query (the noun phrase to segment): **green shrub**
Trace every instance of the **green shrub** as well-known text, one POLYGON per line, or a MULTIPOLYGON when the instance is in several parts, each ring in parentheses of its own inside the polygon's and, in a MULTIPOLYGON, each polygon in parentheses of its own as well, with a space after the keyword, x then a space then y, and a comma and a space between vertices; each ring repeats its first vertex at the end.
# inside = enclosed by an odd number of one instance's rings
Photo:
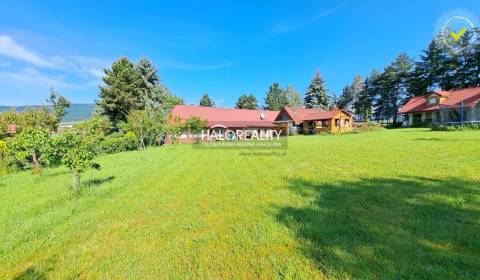
POLYGON ((400 128, 404 125, 403 124, 402 122, 394 122, 396 123, 392 123, 388 124, 387 128, 389 129, 393 129, 400 128))
POLYGON ((104 138, 101 142, 100 147, 100 152, 110 154, 115 153, 120 153, 120 152, 136 150, 138 149, 138 139, 134 133, 130 132, 124 135, 113 134, 104 138))
POLYGON ((415 128, 432 128, 433 126, 434 125, 430 122, 420 122, 422 123, 414 124, 413 124, 408 127, 415 128))
POLYGON ((465 131, 476 130, 480 130, 480 123, 466 123, 464 124, 435 124, 432 126, 432 130, 435 131, 465 131))
POLYGON ((0 140, 0 160, 4 159, 4 158, 6 155, 6 148, 7 150, 6 142, 2 140, 0 140))

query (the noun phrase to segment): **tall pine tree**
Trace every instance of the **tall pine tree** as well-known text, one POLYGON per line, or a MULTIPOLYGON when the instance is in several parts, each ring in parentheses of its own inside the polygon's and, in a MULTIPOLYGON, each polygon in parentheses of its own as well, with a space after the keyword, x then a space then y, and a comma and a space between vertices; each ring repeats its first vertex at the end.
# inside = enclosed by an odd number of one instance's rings
POLYGON ((325 82, 321 76, 319 72, 317 72, 312 80, 312 81, 307 90, 304 100, 304 104, 306 108, 317 108, 325 110, 328 110, 329 104, 329 99, 325 82))
POLYGON ((360 91, 358 95, 358 101, 354 104, 356 113, 361 120, 368 121, 372 120, 373 108, 373 101, 376 96, 378 92, 378 81, 380 74, 378 70, 373 70, 370 76, 365 79, 363 90, 360 91))
POLYGON ((123 57, 113 63, 110 69, 104 69, 105 75, 103 78, 104 85, 100 85, 99 99, 96 103, 102 114, 107 116, 115 127, 116 127, 119 122, 126 121, 128 113, 131 111, 145 108, 144 107, 144 103, 142 86, 143 82, 140 74, 133 63, 125 57, 123 57))

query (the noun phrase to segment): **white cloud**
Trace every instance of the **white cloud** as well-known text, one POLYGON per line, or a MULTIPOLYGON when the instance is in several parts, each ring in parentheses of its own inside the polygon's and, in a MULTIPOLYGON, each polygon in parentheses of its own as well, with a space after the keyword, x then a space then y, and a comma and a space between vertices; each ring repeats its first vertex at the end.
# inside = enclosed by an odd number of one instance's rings
POLYGON ((10 36, 0 35, 0 54, 9 57, 16 59, 22 60, 33 65, 51 68, 52 64, 45 60, 38 55, 31 51, 25 48, 12 39, 10 36))
POLYGON ((83 56, 61 56, 57 55, 52 57, 43 56, 23 46, 14 40, 10 36, 4 35, 0 35, 0 55, 8 57, 12 59, 20 60, 30 65, 37 67, 51 69, 66 72, 75 73, 83 77, 92 76, 99 78, 103 76, 103 71, 102 69, 108 66, 109 62, 98 58, 83 56))
POLYGON ((98 82, 96 81, 91 81, 86 83, 78 84, 67 82, 63 77, 59 76, 52 77, 45 74, 41 72, 37 69, 32 67, 27 67, 22 69, 14 71, 0 71, 0 84, 15 82, 19 82, 32 85, 45 86, 49 87, 53 87, 61 89, 84 89, 92 86, 98 82))

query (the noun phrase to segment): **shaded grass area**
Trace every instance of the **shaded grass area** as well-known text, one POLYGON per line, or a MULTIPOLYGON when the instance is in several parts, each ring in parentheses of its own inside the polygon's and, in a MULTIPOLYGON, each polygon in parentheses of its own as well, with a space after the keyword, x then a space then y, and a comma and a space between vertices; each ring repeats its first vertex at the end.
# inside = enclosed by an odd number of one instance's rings
POLYGON ((404 178, 362 178, 352 181, 342 181, 331 184, 318 184, 314 182, 297 179, 289 180, 290 188, 301 196, 312 200, 312 204, 304 208, 284 207, 279 210, 278 219, 294 231, 298 238, 305 241, 303 248, 304 254, 316 261, 319 267, 328 274, 344 278, 354 277, 365 279, 452 279, 456 278, 473 279, 480 279, 480 239, 474 237, 480 232, 478 200, 480 193, 480 181, 474 181, 457 178, 451 178, 440 180, 422 177, 406 177, 404 178))
POLYGON ((46 169, 38 176, 25 172, 0 177, 0 279, 75 279, 110 278, 242 279, 470 279, 479 277, 480 187, 480 132, 436 132, 420 129, 407 129, 335 136, 290 137, 286 156, 244 156, 237 150, 205 150, 179 145, 106 156, 101 158, 102 170, 86 172, 81 195, 72 195, 69 190, 70 174, 64 168, 46 169))

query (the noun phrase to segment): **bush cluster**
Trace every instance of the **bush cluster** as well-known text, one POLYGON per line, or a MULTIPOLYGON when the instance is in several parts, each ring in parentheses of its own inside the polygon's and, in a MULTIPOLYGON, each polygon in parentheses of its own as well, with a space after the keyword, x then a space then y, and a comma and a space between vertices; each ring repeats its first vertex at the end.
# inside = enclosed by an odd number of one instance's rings
POLYGON ((432 130, 435 131, 463 131, 476 130, 480 130, 480 123, 466 123, 464 124, 436 124, 432 126, 432 130))
POLYGON ((110 154, 136 150, 139 148, 139 139, 133 132, 129 132, 124 135, 114 134, 108 136, 100 140, 99 146, 100 150, 99 152, 104 153, 110 154))

